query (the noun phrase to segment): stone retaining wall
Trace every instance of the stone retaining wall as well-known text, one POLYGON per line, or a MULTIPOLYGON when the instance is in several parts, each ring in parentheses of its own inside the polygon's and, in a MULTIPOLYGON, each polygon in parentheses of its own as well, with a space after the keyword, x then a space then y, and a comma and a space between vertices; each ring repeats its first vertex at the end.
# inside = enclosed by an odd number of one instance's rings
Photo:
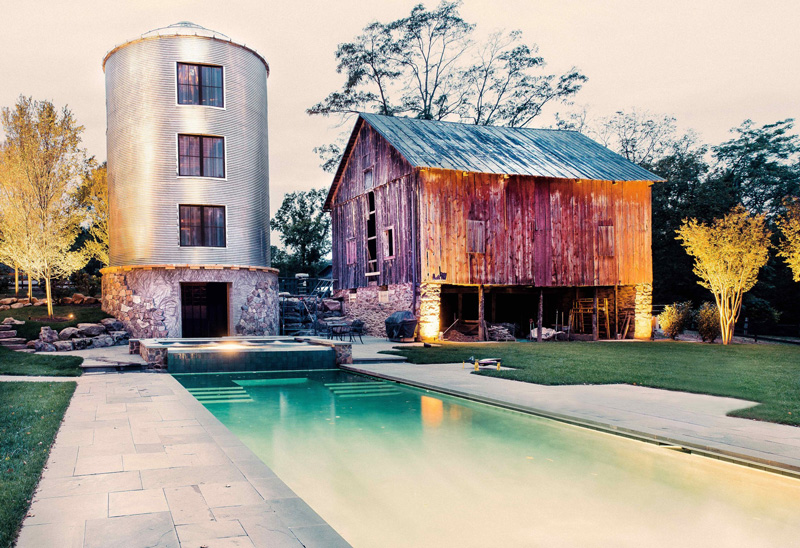
POLYGON ((276 335, 279 329, 278 310, 278 287, 277 270, 267 268, 227 267, 191 267, 150 266, 146 267, 115 267, 102 269, 102 309, 120 320, 133 338, 176 338, 182 336, 181 297, 180 284, 184 282, 218 282, 230 284, 229 297, 229 325, 231 334, 254 335, 276 335))
POLYGON ((365 322, 365 332, 370 335, 381 337, 386 337, 385 321, 391 314, 398 311, 407 310, 417 313, 413 308, 414 298, 414 285, 410 283, 384 286, 373 286, 358 288, 354 293, 349 290, 341 290, 336 293, 336 298, 343 299, 344 316, 351 320, 359 319, 365 322))

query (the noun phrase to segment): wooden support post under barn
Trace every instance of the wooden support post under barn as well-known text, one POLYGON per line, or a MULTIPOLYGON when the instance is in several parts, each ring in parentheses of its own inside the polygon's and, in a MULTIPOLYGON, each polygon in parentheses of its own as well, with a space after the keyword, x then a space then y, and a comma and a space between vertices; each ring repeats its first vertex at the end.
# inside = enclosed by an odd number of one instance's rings
POLYGON ((332 250, 336 297, 347 300, 347 318, 365 320, 367 333, 383 336, 383 320, 397 310, 411 310, 420 317, 420 338, 436 338, 440 332, 463 330, 467 337, 485 339, 509 329, 519 336, 530 329, 529 321, 538 303, 537 327, 541 336, 545 318, 558 318, 558 311, 569 312, 570 335, 588 338, 611 337, 609 303, 614 299, 614 333, 620 332, 619 322, 634 324, 635 337, 649 337, 652 274, 651 227, 651 184, 661 179, 577 132, 503 127, 485 127, 360 113, 347 144, 325 204, 332 217, 332 250), (492 300, 487 314, 486 291, 492 300), (592 314, 591 332, 587 319, 592 314))
POLYGON ((537 342, 542 342, 543 315, 543 289, 540 289, 539 296, 538 307, 537 330, 537 342))

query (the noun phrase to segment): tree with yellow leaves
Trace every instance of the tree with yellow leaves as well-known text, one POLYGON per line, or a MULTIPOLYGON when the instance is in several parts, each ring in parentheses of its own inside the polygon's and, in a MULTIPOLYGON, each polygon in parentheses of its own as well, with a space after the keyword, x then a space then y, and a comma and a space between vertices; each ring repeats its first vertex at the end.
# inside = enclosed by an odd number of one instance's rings
POLYGON ((87 259, 83 250, 75 251, 71 250, 79 233, 82 218, 74 196, 80 175, 85 171, 86 158, 84 150, 80 148, 80 137, 83 127, 78 125, 69 109, 65 107, 59 111, 50 101, 36 101, 22 95, 13 108, 2 108, 2 123, 6 138, 3 148, 7 172, 3 179, 2 206, 3 216, 1 229, 4 239, 12 238, 16 242, 24 242, 24 249, 14 248, 16 261, 29 274, 45 281, 48 315, 53 316, 51 280, 66 277, 85 265, 87 259))
POLYGON ((740 314, 743 294, 755 285, 759 271, 767 262, 771 234, 766 225, 765 215, 751 215, 740 204, 722 218, 714 220, 711 224, 700 223, 695 219, 684 220, 677 237, 690 255, 694 258, 694 272, 700 279, 699 284, 711 291, 715 298, 719 312, 721 332, 724 346, 729 344, 732 339, 736 322, 740 314))
POLYGON ((795 197, 784 199, 784 204, 786 208, 786 213, 777 220, 777 224, 782 233, 783 238, 779 246, 779 251, 778 255, 784 258, 792 272, 794 281, 800 282, 800 198, 795 197))
POLYGON ((84 176, 82 184, 78 191, 78 199, 82 206, 86 208, 87 214, 87 219, 90 224, 89 231, 90 239, 86 241, 85 248, 88 255, 98 260, 106 267, 109 263, 109 229, 108 225, 109 215, 109 197, 107 179, 107 167, 106 162, 97 167, 92 160, 92 169, 84 176))

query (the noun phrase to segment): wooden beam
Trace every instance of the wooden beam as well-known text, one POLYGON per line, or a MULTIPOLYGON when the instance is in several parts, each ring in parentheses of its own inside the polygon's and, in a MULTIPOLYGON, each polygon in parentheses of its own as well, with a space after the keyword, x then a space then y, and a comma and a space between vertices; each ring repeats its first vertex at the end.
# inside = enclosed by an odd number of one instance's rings
POLYGON ((598 311, 598 290, 595 286, 593 293, 593 299, 592 322, 592 341, 599 341, 598 311))
POLYGON ((618 285, 614 285, 614 308, 615 314, 614 327, 615 325, 614 334, 614 339, 617 339, 618 333, 619 333, 618 328, 619 315, 618 314, 618 285))
POLYGON ((483 285, 479 285, 478 290, 478 320, 479 340, 483 341, 486 340, 485 323, 485 298, 484 289, 483 285))
POLYGON ((538 310, 537 327, 537 342, 542 342, 543 315, 543 289, 540 289, 539 296, 538 310))

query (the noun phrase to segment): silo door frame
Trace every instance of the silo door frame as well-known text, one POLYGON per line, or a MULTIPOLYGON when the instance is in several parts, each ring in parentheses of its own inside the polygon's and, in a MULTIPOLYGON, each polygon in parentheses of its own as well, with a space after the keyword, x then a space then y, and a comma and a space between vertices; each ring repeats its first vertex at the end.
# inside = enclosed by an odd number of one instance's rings
POLYGON ((182 338, 201 338, 225 336, 229 335, 229 292, 230 284, 218 282, 185 282, 180 284, 181 292, 182 338))

